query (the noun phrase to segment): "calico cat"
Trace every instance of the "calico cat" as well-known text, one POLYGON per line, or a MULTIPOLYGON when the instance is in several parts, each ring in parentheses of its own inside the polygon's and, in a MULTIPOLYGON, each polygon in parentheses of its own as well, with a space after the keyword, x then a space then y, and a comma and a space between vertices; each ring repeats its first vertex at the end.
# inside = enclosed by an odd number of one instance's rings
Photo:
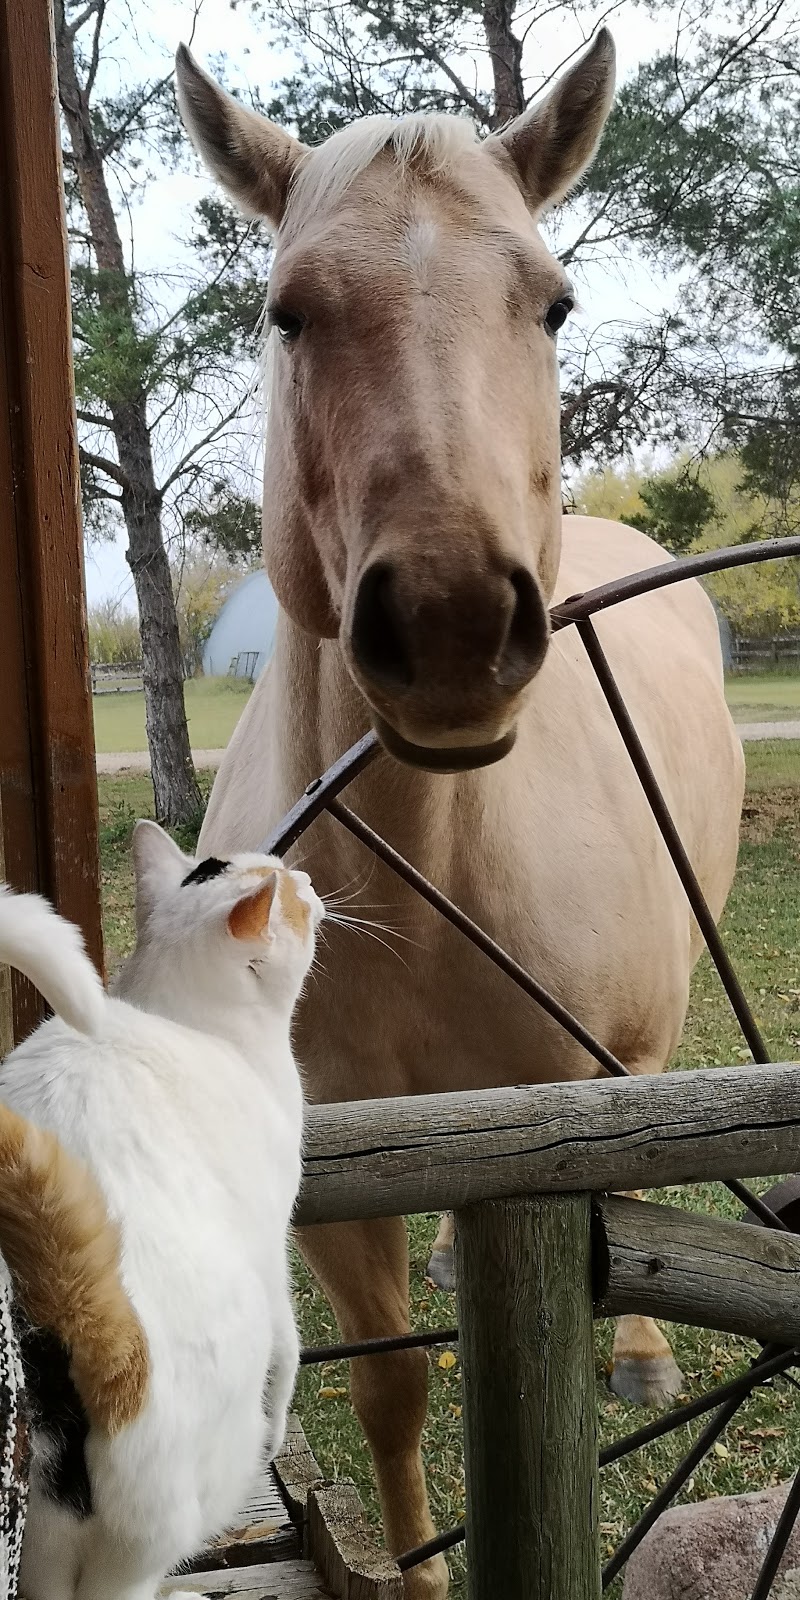
POLYGON ((307 876, 259 854, 196 863, 153 823, 138 823, 134 837, 137 944, 113 995, 107 995, 76 931, 39 898, 0 890, 0 959, 27 974, 56 1012, 0 1066, 0 1101, 58 1141, 69 1157, 87 1167, 121 1236, 121 1282, 146 1344, 145 1390, 111 1417, 97 1408, 74 1340, 46 1327, 28 1344, 28 1380, 38 1400, 29 1512, 23 1545, 20 1590, 23 1600, 151 1600, 165 1575, 228 1525, 244 1502, 262 1458, 274 1454, 282 1442, 299 1357, 287 1266, 287 1232, 301 1173, 302 1091, 289 1040, 292 1012, 313 958, 316 929, 325 911, 307 876))

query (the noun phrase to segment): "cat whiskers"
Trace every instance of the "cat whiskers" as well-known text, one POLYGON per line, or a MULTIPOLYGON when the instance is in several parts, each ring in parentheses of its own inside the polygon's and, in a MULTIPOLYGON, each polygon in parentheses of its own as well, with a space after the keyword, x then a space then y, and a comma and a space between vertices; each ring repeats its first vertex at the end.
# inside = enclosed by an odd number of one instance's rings
POLYGON ((370 937, 407 965, 402 956, 381 934, 417 947, 424 948, 419 943, 401 932, 390 924, 364 917, 355 916, 333 910, 326 913, 326 921, 351 929, 357 935, 370 937))

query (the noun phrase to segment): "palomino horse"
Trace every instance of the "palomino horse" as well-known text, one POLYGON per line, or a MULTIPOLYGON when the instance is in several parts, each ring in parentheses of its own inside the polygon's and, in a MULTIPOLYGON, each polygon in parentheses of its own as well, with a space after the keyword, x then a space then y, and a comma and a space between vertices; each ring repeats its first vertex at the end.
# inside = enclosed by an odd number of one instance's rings
MULTIPOLYGON (((483 143, 457 118, 364 119, 311 150, 224 94, 181 50, 177 75, 184 120, 200 152, 234 198, 270 221, 278 238, 266 305, 273 358, 266 447, 264 542, 267 567, 282 607, 274 657, 238 726, 212 795, 200 849, 217 853, 256 847, 304 788, 374 722, 387 751, 350 791, 357 811, 542 981, 635 1072, 661 1072, 678 1042, 701 938, 575 630, 547 635, 550 602, 668 558, 643 535, 622 525, 561 516, 556 332, 572 305, 572 287, 536 230, 542 209, 562 196, 591 159, 612 98, 614 45, 605 30, 542 103, 483 143)), ((391 875, 376 867, 368 896, 407 937, 402 956, 334 926, 326 959, 304 1002, 297 1039, 311 1099, 329 1101, 592 1077, 598 1069, 581 1048, 391 875)), ((725 707, 716 618, 700 587, 688 583, 628 602, 597 627, 715 916, 721 912, 734 870, 743 782, 742 751, 725 707)), ((420 1450, 427 1391, 427 1356, 408 1350, 353 1363, 351 1395, 373 1453, 389 1546, 396 1553, 432 1535, 420 1450)), ((408 1330, 408 1261, 403 1220, 304 1229, 300 1242, 348 1341, 408 1330)), ((625 1317, 617 1327, 615 1383, 621 1392, 650 1401, 673 1395, 681 1380, 665 1338, 649 1320, 625 1317)), ((327 818, 301 843, 322 891, 357 883, 371 859, 327 818)), ((409 1600, 441 1600, 448 1578, 440 1557, 406 1575, 409 1600)))

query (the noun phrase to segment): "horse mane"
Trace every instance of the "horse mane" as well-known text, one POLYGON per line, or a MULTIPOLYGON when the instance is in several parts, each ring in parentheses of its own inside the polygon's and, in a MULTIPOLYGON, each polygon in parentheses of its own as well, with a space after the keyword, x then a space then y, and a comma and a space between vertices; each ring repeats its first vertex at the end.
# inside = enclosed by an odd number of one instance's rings
POLYGON ((384 114, 364 117, 335 132, 322 145, 314 147, 300 167, 292 186, 287 216, 301 212, 313 214, 322 205, 334 205, 383 150, 389 149, 404 168, 419 160, 428 176, 446 171, 464 150, 477 144, 476 132, 467 118, 435 113, 417 113, 396 119, 384 114))

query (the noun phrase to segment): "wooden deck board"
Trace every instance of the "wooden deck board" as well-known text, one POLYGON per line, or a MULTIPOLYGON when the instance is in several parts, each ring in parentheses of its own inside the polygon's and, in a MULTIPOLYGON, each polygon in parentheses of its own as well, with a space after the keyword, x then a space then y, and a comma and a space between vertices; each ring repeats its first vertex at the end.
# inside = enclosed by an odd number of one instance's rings
POLYGON ((234 1524, 216 1543, 200 1554, 192 1564, 193 1570, 198 1571, 274 1561, 290 1561, 301 1556, 299 1532, 291 1520, 273 1466, 265 1467, 252 1494, 234 1524))
POLYGON ((287 1562, 270 1562, 263 1565, 218 1571, 187 1574, 169 1579, 161 1588, 160 1595, 165 1598, 175 1593, 190 1594, 214 1600, 331 1600, 331 1591, 321 1585, 321 1580, 310 1562, 291 1561, 287 1562))

